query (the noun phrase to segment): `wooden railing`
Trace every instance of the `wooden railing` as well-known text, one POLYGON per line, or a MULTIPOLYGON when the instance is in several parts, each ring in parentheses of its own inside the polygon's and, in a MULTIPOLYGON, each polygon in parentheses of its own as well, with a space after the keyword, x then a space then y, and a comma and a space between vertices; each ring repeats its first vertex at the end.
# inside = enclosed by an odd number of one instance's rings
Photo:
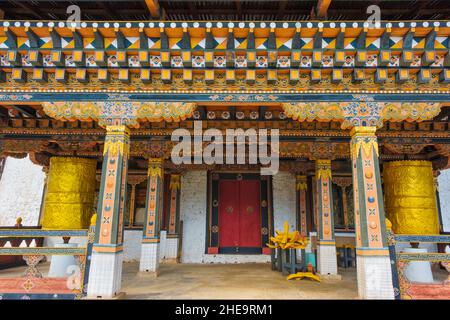
POLYGON ((84 247, 50 247, 36 246, 30 247, 6 246, 3 244, 0 248, 0 257, 5 256, 10 256, 23 257, 27 265, 26 269, 23 276, 0 277, 0 295, 2 299, 19 299, 24 298, 43 299, 73 299, 83 297, 86 293, 86 289, 91 252, 93 243, 94 227, 92 227, 88 230, 49 230, 18 228, 10 229, 0 229, 0 235, 1 243, 11 242, 18 243, 23 239, 27 239, 26 243, 30 242, 34 239, 43 239, 47 237, 61 237, 65 238, 76 237, 85 237, 87 245, 84 247), (75 272, 66 278, 44 278, 38 267, 44 256, 67 255, 73 256, 77 262, 78 272, 75 272))
POLYGON ((396 252, 395 243, 412 243, 419 244, 432 243, 444 245, 450 245, 450 235, 395 235, 389 230, 387 234, 392 268, 392 275, 395 297, 397 299, 450 299, 450 274, 444 282, 424 283, 418 283, 412 282, 405 276, 405 270, 408 264, 413 261, 428 261, 431 263, 437 263, 444 268, 450 273, 450 253, 440 252, 412 253, 400 252, 396 252))
MULTIPOLYGON (((44 238, 40 237, 0 237, 0 247, 3 247, 7 245, 13 247, 19 247, 24 244, 26 247, 30 247, 34 239, 34 247, 43 247, 44 238)), ((0 270, 13 267, 21 266, 26 264, 22 256, 16 255, 0 255, 0 270)), ((38 229, 41 227, 24 227, 20 224, 18 224, 14 227, 14 230, 19 229, 38 229)), ((0 230, 5 230, 12 229, 11 227, 0 227, 0 230)))

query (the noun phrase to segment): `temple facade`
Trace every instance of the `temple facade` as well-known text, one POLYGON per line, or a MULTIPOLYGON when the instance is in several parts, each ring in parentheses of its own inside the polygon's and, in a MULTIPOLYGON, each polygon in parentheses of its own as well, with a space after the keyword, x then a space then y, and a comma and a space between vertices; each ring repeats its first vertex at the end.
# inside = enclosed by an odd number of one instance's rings
MULTIPOLYGON (((313 254, 316 272, 325 278, 339 279, 338 258, 342 248, 354 256, 360 299, 394 299, 403 288, 402 259, 423 259, 417 256, 397 255, 400 264, 393 260, 392 239, 410 243, 427 242, 448 243, 448 205, 443 213, 437 181, 441 171, 449 168, 450 140, 449 130, 450 92, 450 21, 382 21, 373 26, 367 22, 290 22, 205 21, 87 22, 0 21, 0 151, 4 157, 25 158, 42 167, 45 176, 38 221, 39 235, 71 237, 73 242, 89 228, 89 237, 79 244, 90 249, 84 260, 86 297, 107 298, 120 294, 123 260, 137 260, 140 272, 158 277, 159 262, 204 263, 271 262, 270 237, 287 223, 310 241, 306 251, 313 254)), ((47 239, 42 247, 16 250, 23 255, 37 256, 49 253, 82 255, 77 249, 55 250, 47 239)), ((448 264, 450 256, 440 248, 431 261, 448 264)), ((21 232, 10 228, 3 234, 17 237, 21 232)), ((5 254, 15 251, 1 246, 5 254)))

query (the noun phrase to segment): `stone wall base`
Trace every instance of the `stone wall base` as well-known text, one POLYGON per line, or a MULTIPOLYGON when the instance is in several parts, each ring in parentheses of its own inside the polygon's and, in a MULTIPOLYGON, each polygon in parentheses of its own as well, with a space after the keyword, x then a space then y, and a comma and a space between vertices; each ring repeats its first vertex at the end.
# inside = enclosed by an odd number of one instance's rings
POLYGON ((336 247, 333 245, 317 245, 317 269, 319 274, 324 275, 338 275, 337 268, 337 264, 336 247))
POLYGON ((165 259, 168 260, 177 259, 178 253, 178 245, 179 241, 178 237, 174 238, 167 238, 166 243, 166 250, 165 259))
POLYGON ((113 298, 120 294, 122 275, 123 252, 115 253, 101 253, 93 252, 91 258, 91 263, 90 267, 87 294, 88 298, 113 298))
POLYGON ((142 243, 141 248, 141 255, 139 269, 140 272, 152 272, 157 273, 159 267, 160 249, 160 242, 156 243, 142 243))

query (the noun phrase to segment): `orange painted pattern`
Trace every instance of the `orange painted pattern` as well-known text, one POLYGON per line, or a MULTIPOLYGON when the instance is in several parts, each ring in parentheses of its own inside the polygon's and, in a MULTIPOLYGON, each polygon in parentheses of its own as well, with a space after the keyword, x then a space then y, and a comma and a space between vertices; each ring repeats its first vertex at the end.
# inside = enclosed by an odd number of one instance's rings
POLYGON ((157 182, 158 177, 156 176, 150 176, 149 179, 149 188, 150 188, 148 196, 149 197, 148 202, 147 216, 146 237, 154 237, 155 235, 156 212, 157 202, 158 180, 157 182))
POLYGON ((363 178, 365 195, 366 211, 367 229, 368 243, 370 248, 383 248, 379 211, 379 201, 377 191, 374 162, 374 148, 372 147, 369 154, 365 152, 360 152, 363 163, 363 178))
POLYGON ((101 211, 101 216, 102 220, 100 229, 99 244, 111 244, 113 214, 114 212, 115 193, 116 183, 116 176, 118 169, 118 156, 107 158, 106 174, 104 186, 103 199, 101 211), (110 210, 106 210, 107 207, 110 210))

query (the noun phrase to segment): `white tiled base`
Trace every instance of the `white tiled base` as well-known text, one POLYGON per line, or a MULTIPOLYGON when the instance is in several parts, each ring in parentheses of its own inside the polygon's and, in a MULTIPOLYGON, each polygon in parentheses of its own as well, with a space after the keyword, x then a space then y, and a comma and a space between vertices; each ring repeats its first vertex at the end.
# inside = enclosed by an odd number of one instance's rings
POLYGON ((163 230, 161 230, 160 232, 160 236, 159 253, 159 262, 162 262, 163 260, 166 256, 166 247, 167 235, 167 231, 163 230))
POLYGON ((165 259, 176 259, 178 254, 178 238, 167 238, 166 243, 165 255, 165 259))
POLYGON ((318 273, 322 275, 337 275, 337 264, 336 247, 333 245, 317 245, 317 265, 318 273))
POLYGON ((90 267, 87 293, 88 297, 97 298, 99 297, 104 298, 111 298, 116 296, 120 293, 122 276, 122 271, 123 253, 99 253, 93 252, 91 258, 91 263, 90 267))
POLYGON ((141 248, 141 256, 140 260, 139 271, 144 272, 157 272, 159 267, 160 248, 160 244, 158 243, 142 243, 141 248))
POLYGON ((394 299, 394 294, 392 280, 390 258, 387 256, 358 256, 356 257, 357 263, 357 272, 358 294, 361 299, 394 299))

